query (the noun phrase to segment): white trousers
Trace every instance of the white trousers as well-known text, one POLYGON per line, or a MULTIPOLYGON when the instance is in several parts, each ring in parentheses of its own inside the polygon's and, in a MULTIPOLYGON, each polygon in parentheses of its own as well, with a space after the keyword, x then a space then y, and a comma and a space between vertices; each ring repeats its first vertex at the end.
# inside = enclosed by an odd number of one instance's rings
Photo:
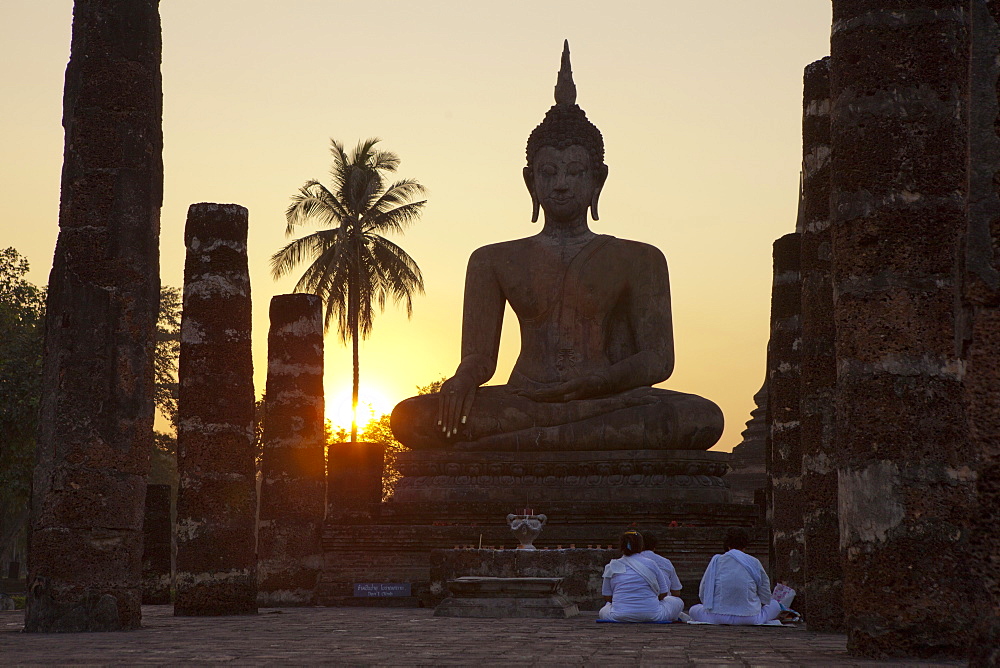
POLYGON ((599 612, 599 619, 612 621, 627 622, 670 621, 675 621, 683 610, 684 604, 680 598, 669 595, 659 601, 659 612, 652 619, 647 615, 639 615, 635 613, 612 611, 612 603, 606 603, 599 612))
POLYGON ((781 610, 779 603, 772 599, 768 604, 762 607, 759 613, 747 616, 715 613, 708 610, 701 604, 692 605, 688 613, 694 621, 705 622, 715 624, 738 625, 758 625, 776 619, 781 610))

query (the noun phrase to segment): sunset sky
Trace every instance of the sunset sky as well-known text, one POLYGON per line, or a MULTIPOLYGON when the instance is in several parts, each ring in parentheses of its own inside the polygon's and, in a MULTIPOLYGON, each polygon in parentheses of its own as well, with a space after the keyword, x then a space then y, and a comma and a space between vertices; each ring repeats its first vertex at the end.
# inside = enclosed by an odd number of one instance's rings
MULTIPOLYGON (((534 234, 530 202, 521 177, 526 138, 550 106, 563 38, 569 38, 579 104, 604 134, 610 172, 594 231, 658 245, 670 264, 677 359, 676 372, 663 386, 712 398, 726 413, 727 430, 715 450, 735 447, 763 378, 768 327, 772 241, 794 229, 801 150, 802 68, 829 53, 830 7, 828 0, 659 0, 611 3, 595 0, 356 2, 321 0, 166 0, 162 3, 165 199, 161 217, 161 280, 180 287, 184 262, 183 228, 188 204, 202 201, 241 204, 250 210, 249 249, 254 307, 256 388, 262 393, 266 371, 267 304, 271 296, 290 291, 295 279, 271 280, 267 259, 284 241, 284 211, 297 188, 309 178, 327 179, 331 136, 352 147, 361 138, 377 136, 402 158, 399 176, 416 178, 429 189, 426 213, 399 241, 424 271, 427 294, 416 299, 412 321, 393 307, 376 321, 373 335, 361 348, 361 397, 379 414, 431 381, 450 375, 458 364, 463 281, 467 256, 480 245, 534 234)), ((61 99, 71 33, 72 0, 4 0, 0 5, 0 247, 14 246, 32 262, 31 281, 46 284, 56 237, 62 148, 61 99)), ((326 339, 327 414, 339 423, 350 406, 351 352, 331 334, 326 339)), ((505 382, 517 354, 516 320, 508 312, 495 384, 505 382)))

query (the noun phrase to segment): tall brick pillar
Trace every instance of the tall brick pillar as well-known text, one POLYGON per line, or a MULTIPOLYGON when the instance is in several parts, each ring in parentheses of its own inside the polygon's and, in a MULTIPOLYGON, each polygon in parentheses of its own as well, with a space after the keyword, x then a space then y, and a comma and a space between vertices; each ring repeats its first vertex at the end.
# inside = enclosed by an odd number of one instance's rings
POLYGON ((247 255, 248 210, 235 204, 191 204, 184 233, 187 247, 179 361, 177 549, 175 615, 213 615, 256 614, 257 581, 255 542, 256 489, 253 438, 254 398, 251 347, 251 299, 247 255))
POLYGON ((323 332, 322 299, 305 293, 273 296, 270 307, 270 330, 268 340, 268 369, 265 406, 263 467, 259 533, 259 604, 268 606, 312 604, 322 564, 321 535, 326 505, 324 404, 323 377, 323 332))
POLYGON ((969 0, 834 0, 831 63, 832 226, 837 365, 836 411, 840 544, 844 559, 844 596, 849 652, 871 657, 962 655, 969 637, 970 610, 961 603, 970 599, 968 542, 976 492, 962 387, 965 365, 956 353, 958 240, 966 225, 969 65, 969 0))
POLYGON ((77 0, 74 7, 71 53, 66 72, 63 119, 65 142, 59 217, 60 230, 48 286, 43 384, 32 498, 26 632, 108 631, 138 628, 141 623, 140 599, 143 511, 153 425, 153 360, 159 288, 158 244, 162 183, 162 116, 160 23, 157 0, 77 0))
POLYGON ((1000 174, 1000 139, 996 131, 1000 120, 998 57, 1000 53, 1000 0, 975 0, 972 4, 972 22, 973 28, 970 131, 969 218, 964 238, 962 327, 960 343, 966 363, 965 387, 971 442, 979 458, 976 521, 972 535, 972 576, 977 584, 969 615, 976 620, 969 663, 976 666, 1000 665, 1000 558, 1000 453, 1000 289, 1000 192, 997 185, 1000 174))
POLYGON ((801 306, 802 311, 801 380, 800 412, 802 452, 802 505, 805 553, 804 595, 809 604, 808 626, 812 631, 843 632, 842 577, 837 509, 836 443, 834 437, 834 394, 836 382, 835 334, 831 277, 831 244, 829 223, 830 165, 830 136, 829 57, 807 65, 804 75, 803 120, 803 147, 800 268, 802 281, 801 306))
POLYGON ((770 569, 773 579, 793 587, 802 596, 795 601, 796 609, 805 612, 805 597, 803 589, 804 559, 801 477, 802 458, 799 402, 800 388, 801 286, 799 261, 800 233, 790 233, 779 238, 773 245, 774 273, 771 306, 771 329, 767 359, 768 423, 769 427, 767 457, 771 493, 770 504, 771 526, 770 569))

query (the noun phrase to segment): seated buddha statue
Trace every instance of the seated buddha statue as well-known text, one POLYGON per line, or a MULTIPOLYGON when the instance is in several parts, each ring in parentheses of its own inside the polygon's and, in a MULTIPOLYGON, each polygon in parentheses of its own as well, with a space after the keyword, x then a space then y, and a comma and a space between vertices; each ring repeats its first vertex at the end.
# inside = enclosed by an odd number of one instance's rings
POLYGON ((392 430, 399 441, 411 449, 438 448, 492 451, 537 451, 643 449, 708 449, 721 437, 723 414, 713 402, 695 395, 651 387, 668 379, 675 367, 668 271, 664 255, 654 246, 591 231, 587 214, 598 220, 598 200, 607 177, 602 135, 577 104, 567 44, 564 48, 555 94, 556 103, 529 137, 523 176, 533 204, 532 222, 537 222, 539 209, 545 214, 543 228, 534 236, 483 246, 471 254, 466 275, 460 365, 437 393, 411 397, 398 404, 391 415, 392 430), (505 304, 509 302, 520 326, 521 350, 506 385, 484 386, 496 369, 505 304))

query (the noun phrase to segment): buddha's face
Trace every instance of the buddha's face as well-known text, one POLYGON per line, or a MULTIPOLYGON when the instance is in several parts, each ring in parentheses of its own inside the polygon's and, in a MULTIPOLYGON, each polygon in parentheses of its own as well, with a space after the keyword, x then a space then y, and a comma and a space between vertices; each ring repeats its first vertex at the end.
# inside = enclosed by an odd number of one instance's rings
POLYGON ((589 153, 582 146, 575 145, 562 149, 545 146, 538 150, 534 157, 529 190, 545 212, 547 222, 562 222, 585 221, 588 207, 595 205, 604 179, 602 174, 595 174, 589 153))

